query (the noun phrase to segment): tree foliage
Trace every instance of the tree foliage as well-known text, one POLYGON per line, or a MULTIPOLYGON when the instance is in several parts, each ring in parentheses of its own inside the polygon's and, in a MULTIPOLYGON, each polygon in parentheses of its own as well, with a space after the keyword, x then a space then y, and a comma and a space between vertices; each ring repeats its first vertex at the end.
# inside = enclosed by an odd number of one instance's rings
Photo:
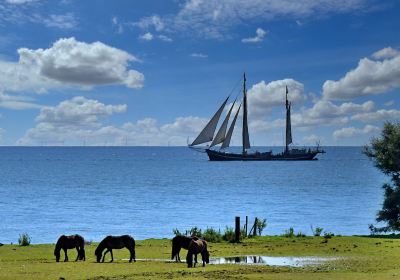
POLYGON ((372 139, 371 146, 364 148, 364 153, 374 161, 375 166, 385 174, 391 177, 392 184, 383 184, 384 194, 384 201, 381 209, 377 215, 377 221, 386 223, 387 227, 377 228, 370 226, 371 230, 380 232, 393 231, 400 231, 400 150, 400 124, 387 122, 385 124, 380 137, 372 139))

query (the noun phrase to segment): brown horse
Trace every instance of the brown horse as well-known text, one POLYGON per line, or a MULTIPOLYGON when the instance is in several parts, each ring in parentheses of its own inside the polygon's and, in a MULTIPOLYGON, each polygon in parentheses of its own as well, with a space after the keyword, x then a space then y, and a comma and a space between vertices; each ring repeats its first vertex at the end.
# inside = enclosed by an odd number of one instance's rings
POLYGON ((125 247, 126 248, 130 251, 130 258, 129 262, 132 262, 133 259, 135 263, 136 262, 135 255, 135 240, 129 235, 124 235, 120 236, 108 236, 103 239, 99 244, 95 251, 95 254, 97 258, 97 262, 100 262, 100 260, 102 256, 102 252, 106 249, 107 249, 104 253, 102 260, 104 263, 104 259, 107 252, 110 252, 111 256, 111 261, 109 262, 113 262, 113 254, 112 249, 121 249, 125 247))
MULTIPOLYGON (((192 267, 193 265, 193 256, 194 254, 197 260, 197 254, 199 254, 200 253, 202 257, 203 267, 205 266, 205 263, 209 264, 209 253, 207 249, 207 243, 205 240, 200 239, 196 240, 192 240, 189 244, 186 260, 188 267, 192 267)), ((196 263, 195 261, 194 266, 195 268, 196 263)))
MULTIPOLYGON (((191 237, 180 235, 176 235, 172 240, 172 251, 171 260, 173 260, 175 256, 176 263, 177 262, 181 262, 179 254, 182 247, 183 248, 187 250, 189 246, 191 240, 198 240, 198 237, 192 236, 191 237)), ((197 262, 197 257, 195 261, 197 262)))
POLYGON ((74 235, 66 236, 64 235, 60 236, 57 242, 55 247, 54 254, 56 258, 56 262, 59 262, 61 249, 63 249, 65 254, 64 262, 68 261, 67 249, 71 249, 76 248, 78 254, 76 260, 74 261, 81 260, 85 260, 84 239, 82 236, 76 234, 74 235))

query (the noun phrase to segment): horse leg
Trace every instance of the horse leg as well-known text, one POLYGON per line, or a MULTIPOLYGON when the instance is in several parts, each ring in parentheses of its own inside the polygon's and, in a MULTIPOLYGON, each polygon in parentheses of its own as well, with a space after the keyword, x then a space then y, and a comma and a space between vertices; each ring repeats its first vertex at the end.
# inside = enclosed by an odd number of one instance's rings
POLYGON ((106 253, 110 251, 109 250, 108 248, 104 253, 102 260, 102 262, 104 262, 106 253))
POLYGON ((64 262, 67 262, 68 261, 67 250, 68 249, 63 249, 65 254, 64 262))
POLYGON ((113 254, 112 249, 109 249, 111 256, 111 261, 109 262, 113 262, 113 254))
POLYGON ((194 259, 195 265, 198 261, 197 260, 197 254, 195 254, 195 261, 194 259))
POLYGON ((79 260, 78 259, 80 255, 80 251, 78 246, 76 246, 77 254, 77 258, 76 256, 75 262, 79 260))
POLYGON ((133 248, 131 248, 129 249, 130 253, 130 258, 129 262, 133 262, 132 261, 133 258, 134 262, 136 262, 135 255, 135 249, 133 248))
POLYGON ((176 262, 181 262, 180 256, 179 255, 180 251, 180 247, 177 252, 176 258, 176 262))

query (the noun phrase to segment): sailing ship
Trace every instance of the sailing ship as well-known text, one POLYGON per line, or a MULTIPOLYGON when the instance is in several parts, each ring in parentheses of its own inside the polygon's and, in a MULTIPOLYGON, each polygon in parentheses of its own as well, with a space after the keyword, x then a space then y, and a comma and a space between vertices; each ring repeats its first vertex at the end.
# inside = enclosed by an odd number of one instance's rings
POLYGON ((215 133, 221 115, 228 101, 230 96, 227 97, 211 119, 191 144, 188 144, 189 148, 206 152, 210 161, 260 161, 283 160, 315 160, 318 153, 326 153, 318 145, 314 148, 303 148, 301 149, 289 147, 292 143, 291 120, 291 102, 288 101, 288 89, 286 85, 286 126, 285 149, 280 153, 273 153, 272 151, 262 152, 256 151, 254 152, 250 151, 250 145, 248 125, 247 97, 246 80, 246 76, 244 73, 243 78, 243 98, 228 129, 228 123, 236 102, 235 100, 230 107, 217 133, 215 133), (232 136, 239 113, 241 109, 243 117, 242 126, 242 153, 229 152, 227 149, 230 145, 232 136), (199 148, 199 145, 211 142, 206 148, 199 148), (217 145, 221 144, 218 150, 217 145))

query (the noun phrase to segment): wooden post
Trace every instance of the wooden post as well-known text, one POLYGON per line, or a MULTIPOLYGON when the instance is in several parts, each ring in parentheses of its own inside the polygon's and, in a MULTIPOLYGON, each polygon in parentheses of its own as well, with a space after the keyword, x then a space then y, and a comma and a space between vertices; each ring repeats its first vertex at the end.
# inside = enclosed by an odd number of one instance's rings
POLYGON ((254 223, 253 230, 253 236, 257 236, 257 224, 258 220, 256 216, 254 223))
POLYGON ((235 217, 235 242, 238 243, 239 243, 240 239, 240 217, 236 216, 238 217, 235 217))
POLYGON ((245 223, 245 237, 247 237, 248 233, 248 216, 246 216, 245 223))

